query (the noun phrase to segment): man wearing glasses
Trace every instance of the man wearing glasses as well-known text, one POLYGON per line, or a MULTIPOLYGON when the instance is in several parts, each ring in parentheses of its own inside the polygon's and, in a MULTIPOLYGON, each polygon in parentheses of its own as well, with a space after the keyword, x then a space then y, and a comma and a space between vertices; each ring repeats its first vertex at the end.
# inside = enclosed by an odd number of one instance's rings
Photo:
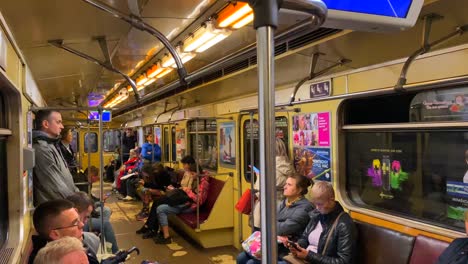
MULTIPOLYGON (((67 200, 59 199, 45 202, 39 205, 35 210, 33 216, 33 223, 38 235, 32 235, 33 247, 28 263, 32 264, 39 250, 45 246, 50 241, 54 241, 64 237, 73 237, 78 238, 81 242, 83 239, 83 228, 84 224, 81 221, 79 215, 72 202, 67 200)), ((95 255, 89 250, 86 251, 89 263, 93 264, 95 263, 99 263, 95 255)), ((88 248, 86 244, 84 244, 84 248, 88 248)))

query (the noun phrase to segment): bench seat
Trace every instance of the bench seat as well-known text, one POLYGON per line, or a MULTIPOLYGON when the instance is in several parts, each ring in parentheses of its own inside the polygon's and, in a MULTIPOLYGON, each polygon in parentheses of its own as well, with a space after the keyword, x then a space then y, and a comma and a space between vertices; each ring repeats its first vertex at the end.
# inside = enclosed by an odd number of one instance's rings
POLYGON ((431 264, 435 263, 440 255, 450 243, 421 235, 415 237, 393 230, 357 221, 355 222, 358 232, 358 244, 357 261, 354 263, 367 264, 373 264, 377 263, 382 264, 431 264))
POLYGON ((215 247, 229 245, 233 245, 233 210, 233 202, 232 177, 227 176, 222 179, 218 179, 214 177, 210 177, 210 181, 207 199, 204 204, 200 207, 199 214, 199 228, 197 228, 197 216, 196 212, 184 214, 172 215, 168 216, 172 226, 184 232, 205 248, 215 247))

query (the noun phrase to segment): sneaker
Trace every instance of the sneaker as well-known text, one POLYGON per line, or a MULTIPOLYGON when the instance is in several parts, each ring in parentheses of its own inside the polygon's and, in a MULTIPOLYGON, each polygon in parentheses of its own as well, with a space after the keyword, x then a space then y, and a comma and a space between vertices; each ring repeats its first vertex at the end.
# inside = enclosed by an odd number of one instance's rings
POLYGON ((153 238, 153 241, 157 244, 171 244, 172 242, 172 241, 171 237, 164 238, 163 236, 157 236, 153 238))
POLYGON ((144 239, 154 238, 157 237, 157 233, 154 231, 153 230, 149 230, 149 231, 143 234, 142 237, 144 239))
POLYGON ((144 226, 140 228, 140 229, 136 231, 136 234, 143 234, 149 231, 150 230, 145 224, 144 226))
POLYGON ((124 201, 132 201, 135 199, 132 197, 127 195, 127 196, 122 199, 124 201))
POLYGON ((146 220, 149 216, 149 214, 145 212, 141 212, 136 216, 136 220, 138 221, 142 221, 146 220))

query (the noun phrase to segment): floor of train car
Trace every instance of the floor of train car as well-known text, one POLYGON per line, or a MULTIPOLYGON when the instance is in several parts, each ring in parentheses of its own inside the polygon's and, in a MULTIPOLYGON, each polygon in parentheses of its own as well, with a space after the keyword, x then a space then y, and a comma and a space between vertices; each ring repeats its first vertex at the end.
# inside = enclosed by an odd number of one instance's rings
MULTIPOLYGON (((152 239, 143 239, 135 233, 143 224, 144 222, 136 220, 136 214, 141 210, 142 206, 141 201, 124 202, 120 200, 119 201, 113 193, 106 201, 106 205, 112 209, 111 222, 115 232, 120 249, 128 249, 136 245, 140 250, 140 256, 133 253, 130 259, 124 263, 138 264, 145 260, 156 261, 161 264, 172 263, 176 264, 181 263, 227 263, 225 264, 235 263, 235 258, 238 252, 233 246, 221 247, 209 249, 205 249, 198 245, 194 242, 184 238, 185 234, 176 232, 171 229, 170 231, 173 239, 173 243, 168 245, 158 245, 154 243, 152 239)), ((107 193, 111 191, 111 184, 104 182, 104 192, 107 193)), ((99 191, 99 183, 93 185, 93 192, 96 196, 99 191)))

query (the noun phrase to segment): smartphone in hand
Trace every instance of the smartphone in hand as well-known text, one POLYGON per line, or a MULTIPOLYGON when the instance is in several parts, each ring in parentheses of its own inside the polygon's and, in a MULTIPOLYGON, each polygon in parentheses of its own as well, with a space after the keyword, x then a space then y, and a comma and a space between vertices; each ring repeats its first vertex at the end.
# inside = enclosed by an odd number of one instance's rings
POLYGON ((286 241, 288 242, 289 247, 291 247, 297 250, 299 250, 299 248, 297 244, 295 244, 297 243, 290 240, 286 241))

